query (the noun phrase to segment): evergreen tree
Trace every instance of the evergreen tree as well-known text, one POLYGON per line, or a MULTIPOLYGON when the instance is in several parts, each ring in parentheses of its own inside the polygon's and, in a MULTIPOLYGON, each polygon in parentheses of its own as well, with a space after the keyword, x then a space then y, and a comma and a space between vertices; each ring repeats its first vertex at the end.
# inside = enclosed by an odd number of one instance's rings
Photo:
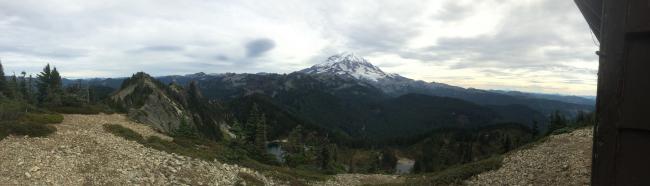
POLYGON ((19 95, 18 87, 19 89, 18 81, 16 76, 15 73, 11 76, 11 78, 8 84, 9 89, 8 93, 9 92, 8 96, 13 99, 19 99, 23 96, 19 95))
POLYGON ((52 70, 49 64, 47 64, 37 78, 37 84, 38 94, 37 98, 39 103, 44 104, 51 106, 57 106, 62 104, 62 98, 63 94, 61 77, 57 69, 55 68, 52 70))
POLYGON ((384 170, 394 170, 395 167, 398 161, 394 151, 389 149, 385 149, 382 151, 381 162, 381 168, 384 170))
POLYGON ((29 92, 27 88, 26 74, 27 73, 23 71, 22 73, 21 71, 21 75, 19 83, 19 91, 22 96, 22 99, 26 101, 29 101, 30 97, 29 92))
POLYGON ((469 143, 462 145, 461 144, 462 150, 462 155, 461 162, 464 163, 470 162, 473 161, 473 153, 472 149, 473 145, 473 142, 469 142, 469 143))
POLYGON ((370 163, 370 165, 367 171, 367 172, 372 173, 377 173, 381 168, 381 154, 377 154, 373 153, 371 156, 370 163))
POLYGON ((173 135, 177 137, 193 138, 197 137, 195 131, 195 130, 192 126, 188 124, 187 120, 183 118, 184 119, 181 119, 178 129, 174 130, 173 135))
POLYGON ((304 138, 304 143, 309 146, 317 146, 319 145, 319 141, 316 132, 309 132, 304 138))
POLYGON ((8 96, 8 87, 7 83, 6 78, 3 67, 1 60, 0 62, 0 94, 5 95, 3 96, 8 96))
POLYGON ((61 97, 63 93, 63 90, 62 79, 56 67, 54 67, 51 74, 51 87, 53 94, 53 98, 52 96, 53 101, 55 104, 59 104, 61 100, 61 97))
POLYGON ((266 127, 266 120, 264 115, 263 113, 257 122, 256 125, 255 144, 258 150, 259 150, 262 152, 266 152, 267 149, 266 144, 267 140, 266 127))
POLYGON ((302 130, 302 126, 298 125, 289 133, 288 140, 288 147, 286 150, 292 153, 300 153, 304 150, 304 146, 302 130))
POLYGON ((37 99, 39 103, 44 103, 49 96, 52 92, 50 86, 52 82, 52 78, 50 65, 48 64, 44 67, 43 72, 41 72, 37 77, 37 86, 38 94, 37 99))
POLYGON ((575 125, 579 127, 582 126, 593 125, 595 122, 594 114, 592 113, 588 113, 583 111, 579 111, 576 117, 575 121, 575 125))
POLYGON ((28 103, 33 104, 37 103, 36 102, 34 94, 33 86, 34 88, 33 79, 32 75, 29 75, 29 78, 27 84, 28 99, 28 103))
MULTIPOLYGON (((289 134, 288 138, 288 142, 285 149, 288 153, 287 152, 286 161, 287 165, 294 167, 299 165, 310 164, 314 164, 319 157, 321 152, 318 150, 322 149, 311 150, 314 148, 306 148, 307 144, 306 143, 308 138, 313 141, 317 141, 314 133, 313 132, 306 135, 303 134, 303 128, 301 125, 297 125, 289 134)), ((315 144, 319 142, 314 142, 311 144, 315 144)))
POLYGON ((420 159, 416 159, 413 166, 412 171, 412 172, 417 174, 418 173, 422 173, 424 172, 424 168, 422 164, 422 161, 420 159))
POLYGON ((550 117, 550 121, 549 128, 547 134, 549 134, 558 129, 559 129, 563 128, 567 126, 567 121, 565 117, 558 111, 553 112, 550 117))
POLYGON ((321 149, 320 157, 321 161, 320 162, 320 166, 322 170, 330 170, 331 166, 330 166, 332 162, 330 149, 329 149, 327 145, 323 145, 323 146, 321 149))
POLYGON ((504 141, 503 144, 503 148, 504 152, 506 152, 510 151, 512 147, 512 143, 509 137, 507 136, 506 136, 504 141))
POLYGON ((248 117, 246 122, 243 127, 242 133, 243 139, 251 143, 254 143, 256 133, 256 129, 258 124, 261 119, 261 113, 257 104, 253 103, 252 107, 249 113, 249 117, 248 117))
POLYGON ((539 128, 538 123, 535 119, 533 122, 533 124, 531 128, 533 137, 537 137, 535 136, 539 135, 539 128))
POLYGON ((319 156, 320 164, 321 169, 326 171, 329 173, 335 173, 331 171, 335 171, 334 164, 337 160, 337 146, 334 144, 330 143, 330 141, 327 136, 322 138, 321 137, 320 146, 321 147, 319 156))
POLYGON ((243 127, 241 123, 235 119, 233 122, 232 126, 231 126, 230 130, 236 137, 235 142, 240 143, 240 144, 244 143, 243 138, 244 140, 244 136, 243 127))

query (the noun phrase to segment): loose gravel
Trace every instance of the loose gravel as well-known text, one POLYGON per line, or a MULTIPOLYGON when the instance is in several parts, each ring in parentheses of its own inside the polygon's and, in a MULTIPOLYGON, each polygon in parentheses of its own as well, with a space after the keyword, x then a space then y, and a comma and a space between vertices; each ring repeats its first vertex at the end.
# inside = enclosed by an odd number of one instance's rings
POLYGON ((135 142, 126 140, 104 131, 102 124, 118 124, 140 133, 144 136, 157 136, 171 141, 170 137, 157 133, 145 125, 129 122, 123 115, 66 115, 63 123, 54 125, 58 129, 56 133, 44 138, 33 138, 10 136, 0 142, 0 185, 7 185, 176 185, 232 185, 245 182, 237 176, 240 172, 249 174, 268 185, 274 185, 281 184, 251 169, 225 164, 215 161, 210 162, 168 153, 145 147, 135 142))
POLYGON ((590 128, 586 129, 581 129, 568 133, 550 136, 548 140, 542 143, 536 145, 531 148, 517 151, 505 155, 503 165, 500 169, 486 172, 473 177, 466 182, 469 185, 589 185, 590 181, 592 142, 593 130, 590 128))
POLYGON ((404 183, 405 179, 401 176, 397 175, 370 174, 369 174, 341 174, 334 176, 334 178, 326 181, 326 182, 317 183, 313 183, 313 185, 322 186, 349 186, 366 185, 389 184, 399 184, 404 183))

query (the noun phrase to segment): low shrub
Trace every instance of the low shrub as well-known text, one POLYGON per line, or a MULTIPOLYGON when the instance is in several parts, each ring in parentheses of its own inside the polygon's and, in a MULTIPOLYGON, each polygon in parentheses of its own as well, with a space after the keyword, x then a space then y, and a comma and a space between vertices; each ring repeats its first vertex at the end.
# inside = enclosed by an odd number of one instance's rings
POLYGON ((143 143, 144 139, 141 135, 134 131, 128 128, 115 124, 106 124, 104 125, 103 125, 105 130, 117 136, 123 137, 123 138, 141 143, 143 143))
POLYGON ((54 127, 42 124, 32 123, 5 122, 4 122, 0 122, 0 137, 4 138, 5 137, 10 134, 22 136, 26 135, 32 137, 43 137, 53 133, 56 131, 56 128, 54 127))
POLYGON ((0 126, 0 140, 2 140, 8 136, 9 135, 8 131, 3 130, 0 126))
POLYGON ((63 122, 64 118, 63 115, 59 114, 46 114, 26 113, 28 114, 24 114, 21 118, 17 119, 22 122, 28 123, 49 124, 55 124, 63 122))
POLYGON ((164 140, 157 136, 151 136, 145 141, 144 145, 158 150, 165 151, 170 151, 170 149, 176 148, 174 143, 164 140))
POLYGON ((24 115, 27 105, 23 103, 16 101, 15 101, 4 99, 0 100, 0 121, 11 121, 16 120, 24 115))

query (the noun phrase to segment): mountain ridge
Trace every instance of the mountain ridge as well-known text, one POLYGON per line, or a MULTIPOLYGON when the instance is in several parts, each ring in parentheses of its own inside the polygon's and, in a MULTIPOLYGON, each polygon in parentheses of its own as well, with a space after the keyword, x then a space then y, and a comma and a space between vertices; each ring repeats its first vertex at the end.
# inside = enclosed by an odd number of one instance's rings
MULTIPOLYGON (((472 88, 465 88, 437 82, 429 82, 411 79, 397 74, 385 72, 362 57, 357 56, 352 53, 341 53, 329 57, 324 62, 316 64, 308 68, 296 71, 291 73, 301 73, 322 76, 338 76, 344 78, 359 80, 373 85, 381 89, 388 94, 397 96, 408 93, 418 93, 450 97, 459 97, 458 93, 454 93, 453 91, 480 92, 487 94, 491 93, 523 98, 527 98, 544 99, 584 105, 594 105, 596 101, 578 96, 557 94, 548 94, 528 92, 499 90, 484 90, 472 88), (430 93, 430 89, 442 88, 446 92, 452 91, 452 93, 430 93), (455 94, 458 96, 450 95, 450 94, 455 94), (359 71, 368 72, 363 73, 359 71)), ((198 72, 197 73, 182 75, 169 75, 156 77, 167 83, 174 82, 180 84, 185 84, 190 83, 188 79, 195 80, 204 80, 216 77, 233 75, 238 73, 211 73, 198 72)), ((99 78, 81 79, 73 80, 64 78, 62 82, 66 85, 77 83, 80 80, 89 84, 105 86, 117 89, 125 78, 99 78)), ((275 73, 239 73, 243 75, 282 75, 275 73)))
MULTIPOLYGON (((487 90, 458 87, 440 83, 419 81, 393 74, 386 73, 366 60, 358 56, 341 54, 330 57, 329 60, 306 69, 287 74, 248 74, 237 74, 233 73, 213 74, 199 73, 182 76, 161 76, 156 79, 165 84, 187 85, 191 82, 197 82, 196 86, 207 100, 214 100, 226 102, 253 95, 265 96, 280 108, 289 113, 295 114, 322 127, 343 132, 350 135, 363 136, 368 135, 373 130, 365 130, 369 123, 375 123, 379 126, 387 121, 374 119, 378 117, 375 113, 381 113, 381 108, 386 103, 406 95, 414 94, 445 98, 459 99, 496 112, 496 117, 487 120, 503 122, 518 122, 530 127, 534 123, 539 123, 541 128, 546 122, 547 116, 558 110, 564 115, 573 116, 579 112, 593 110, 593 105, 584 105, 564 102, 555 100, 504 94, 487 90), (353 74, 357 72, 372 72, 369 77, 364 74, 353 74)), ((119 79, 107 79, 106 81, 94 80, 94 82, 108 85, 119 79)), ((436 127, 414 124, 418 129, 429 130, 436 127)), ((420 96, 416 99, 426 102, 429 98, 420 96)), ((377 135, 384 132, 374 130, 377 135)), ((430 115, 426 113, 419 113, 423 115, 430 115)))

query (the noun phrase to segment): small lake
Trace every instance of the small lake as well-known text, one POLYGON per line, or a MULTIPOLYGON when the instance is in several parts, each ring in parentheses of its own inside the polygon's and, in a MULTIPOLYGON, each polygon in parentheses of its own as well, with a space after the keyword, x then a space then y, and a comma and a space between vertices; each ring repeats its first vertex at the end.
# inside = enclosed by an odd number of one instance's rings
MULTIPOLYGON (((281 163, 285 163, 284 155, 285 156, 286 155, 286 151, 282 149, 282 146, 277 142, 271 142, 267 144, 267 152, 275 157, 277 161, 281 163)), ((411 159, 405 158, 400 158, 397 163, 395 169, 395 173, 398 174, 409 174, 411 173, 414 166, 415 161, 411 159)))
POLYGON ((284 151, 279 143, 272 142, 267 144, 267 152, 275 157, 278 162, 283 163, 285 162, 284 156, 286 153, 286 151, 284 151))
POLYGON ((404 158, 400 158, 397 163, 395 168, 396 172, 396 174, 410 174, 414 166, 415 161, 410 159, 404 158))

